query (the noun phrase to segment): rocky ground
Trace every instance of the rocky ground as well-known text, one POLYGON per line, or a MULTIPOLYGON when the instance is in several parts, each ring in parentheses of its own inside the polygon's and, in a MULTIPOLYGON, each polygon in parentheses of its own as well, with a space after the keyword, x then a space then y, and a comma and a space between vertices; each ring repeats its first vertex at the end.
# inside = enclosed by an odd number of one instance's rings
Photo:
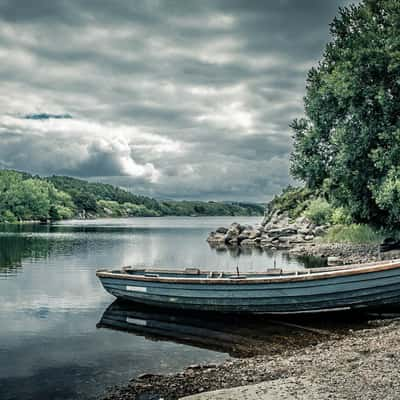
POLYGON ((207 242, 216 249, 239 247, 243 249, 250 248, 260 248, 266 250, 280 250, 294 256, 310 256, 323 257, 327 259, 327 263, 332 265, 341 264, 363 263, 385 259, 400 258, 400 252, 381 252, 379 244, 324 243, 321 238, 330 226, 317 226, 305 217, 301 217, 291 221, 286 213, 276 212, 264 218, 260 225, 253 226, 234 223, 227 227, 220 227, 208 235, 207 242))
POLYGON ((260 369, 269 375, 266 381, 261 384, 242 387, 228 391, 217 392, 196 396, 191 396, 186 400, 226 400, 230 399, 253 400, 281 400, 302 399, 306 400, 343 399, 361 400, 374 399, 400 399, 400 340, 399 336, 400 328, 400 321, 394 321, 386 326, 357 332, 339 341, 329 341, 304 350, 300 353, 259 363, 255 361, 249 367, 256 370, 260 369))
POLYGON ((315 238, 324 234, 327 228, 326 226, 318 226, 312 223, 306 217, 301 217, 292 222, 286 213, 276 212, 270 216, 264 218, 260 225, 253 226, 234 223, 227 227, 220 227, 210 234, 207 240, 210 244, 218 245, 241 246, 259 246, 272 249, 288 249, 292 248, 294 244, 303 244, 312 242, 315 238))
POLYGON ((374 320, 369 323, 368 328, 356 331, 349 330, 346 335, 337 335, 304 348, 288 349, 279 354, 258 356, 245 359, 230 360, 220 365, 192 366, 178 374, 163 376, 148 375, 132 381, 124 388, 112 391, 105 399, 110 400, 145 399, 178 399, 184 396, 218 389, 245 386, 233 391, 205 394, 194 399, 204 400, 219 399, 322 399, 400 399, 400 320, 374 320), (263 382, 258 387, 247 386, 263 382))

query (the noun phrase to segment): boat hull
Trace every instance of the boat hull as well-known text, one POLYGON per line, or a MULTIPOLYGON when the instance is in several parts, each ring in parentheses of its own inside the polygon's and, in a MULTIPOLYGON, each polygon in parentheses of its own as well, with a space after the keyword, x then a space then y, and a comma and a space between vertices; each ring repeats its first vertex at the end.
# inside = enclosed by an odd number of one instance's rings
POLYGON ((400 265, 399 268, 384 269, 379 271, 365 272, 328 276, 319 278, 292 280, 278 279, 265 282, 246 281, 218 282, 214 281, 209 283, 203 279, 198 282, 191 278, 188 282, 176 280, 158 281, 136 279, 132 276, 125 280, 120 274, 114 275, 97 273, 105 289, 115 297, 149 305, 177 309, 228 312, 261 313, 294 313, 315 312, 326 310, 348 309, 374 307, 400 303, 400 265))

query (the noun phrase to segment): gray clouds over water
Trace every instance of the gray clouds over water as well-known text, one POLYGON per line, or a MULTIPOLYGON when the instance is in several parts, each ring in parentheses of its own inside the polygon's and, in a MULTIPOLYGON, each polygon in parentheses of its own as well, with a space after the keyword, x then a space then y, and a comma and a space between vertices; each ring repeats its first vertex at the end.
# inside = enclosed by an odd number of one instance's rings
POLYGON ((16 168, 42 174, 65 174, 122 185, 138 193, 160 197, 265 201, 289 182, 288 157, 291 147, 291 133, 287 125, 293 118, 302 114, 302 101, 307 70, 317 62, 329 37, 328 25, 340 7, 349 1, 287 0, 266 1, 236 0, 169 1, 43 0, 0 0, 0 110, 0 167, 16 168))

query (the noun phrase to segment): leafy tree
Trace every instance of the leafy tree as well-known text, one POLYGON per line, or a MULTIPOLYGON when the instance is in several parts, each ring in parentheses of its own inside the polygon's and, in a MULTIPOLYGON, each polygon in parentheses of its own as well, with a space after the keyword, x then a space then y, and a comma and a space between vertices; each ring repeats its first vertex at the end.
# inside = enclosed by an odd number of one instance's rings
POLYGON ((72 218, 78 213, 84 211, 94 216, 100 215, 107 216, 147 216, 182 215, 262 215, 264 207, 258 204, 202 202, 190 201, 171 201, 161 202, 148 197, 135 195, 123 189, 106 184, 88 182, 74 178, 54 176, 50 178, 42 178, 21 172, 9 170, 0 170, 0 222, 12 222, 28 220, 55 220, 72 218))
POLYGON ((331 25, 332 40, 326 47, 322 58, 317 67, 310 70, 308 75, 305 100, 305 118, 293 121, 294 137, 294 150, 291 156, 291 171, 294 176, 303 180, 309 188, 323 190, 334 205, 344 207, 355 221, 396 225, 400 220, 400 9, 399 0, 364 0, 360 4, 342 8, 331 25))
POLYGON ((72 196, 76 207, 79 211, 83 211, 92 213, 96 213, 97 211, 97 205, 95 196, 91 193, 86 192, 82 190, 81 190, 77 192, 72 196))

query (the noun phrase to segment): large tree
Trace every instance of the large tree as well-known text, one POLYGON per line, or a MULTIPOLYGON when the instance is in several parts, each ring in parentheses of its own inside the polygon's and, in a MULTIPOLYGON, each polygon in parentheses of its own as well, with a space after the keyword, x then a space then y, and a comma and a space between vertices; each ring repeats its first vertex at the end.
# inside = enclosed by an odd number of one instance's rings
POLYGON ((343 8, 331 24, 332 41, 326 46, 324 54, 317 67, 310 70, 308 75, 305 100, 305 118, 293 121, 294 137, 294 148, 291 158, 291 171, 294 176, 304 181, 311 189, 322 189, 333 203, 347 208, 356 221, 377 223, 383 225, 393 225, 400 222, 400 0, 365 0, 359 4, 343 8))

